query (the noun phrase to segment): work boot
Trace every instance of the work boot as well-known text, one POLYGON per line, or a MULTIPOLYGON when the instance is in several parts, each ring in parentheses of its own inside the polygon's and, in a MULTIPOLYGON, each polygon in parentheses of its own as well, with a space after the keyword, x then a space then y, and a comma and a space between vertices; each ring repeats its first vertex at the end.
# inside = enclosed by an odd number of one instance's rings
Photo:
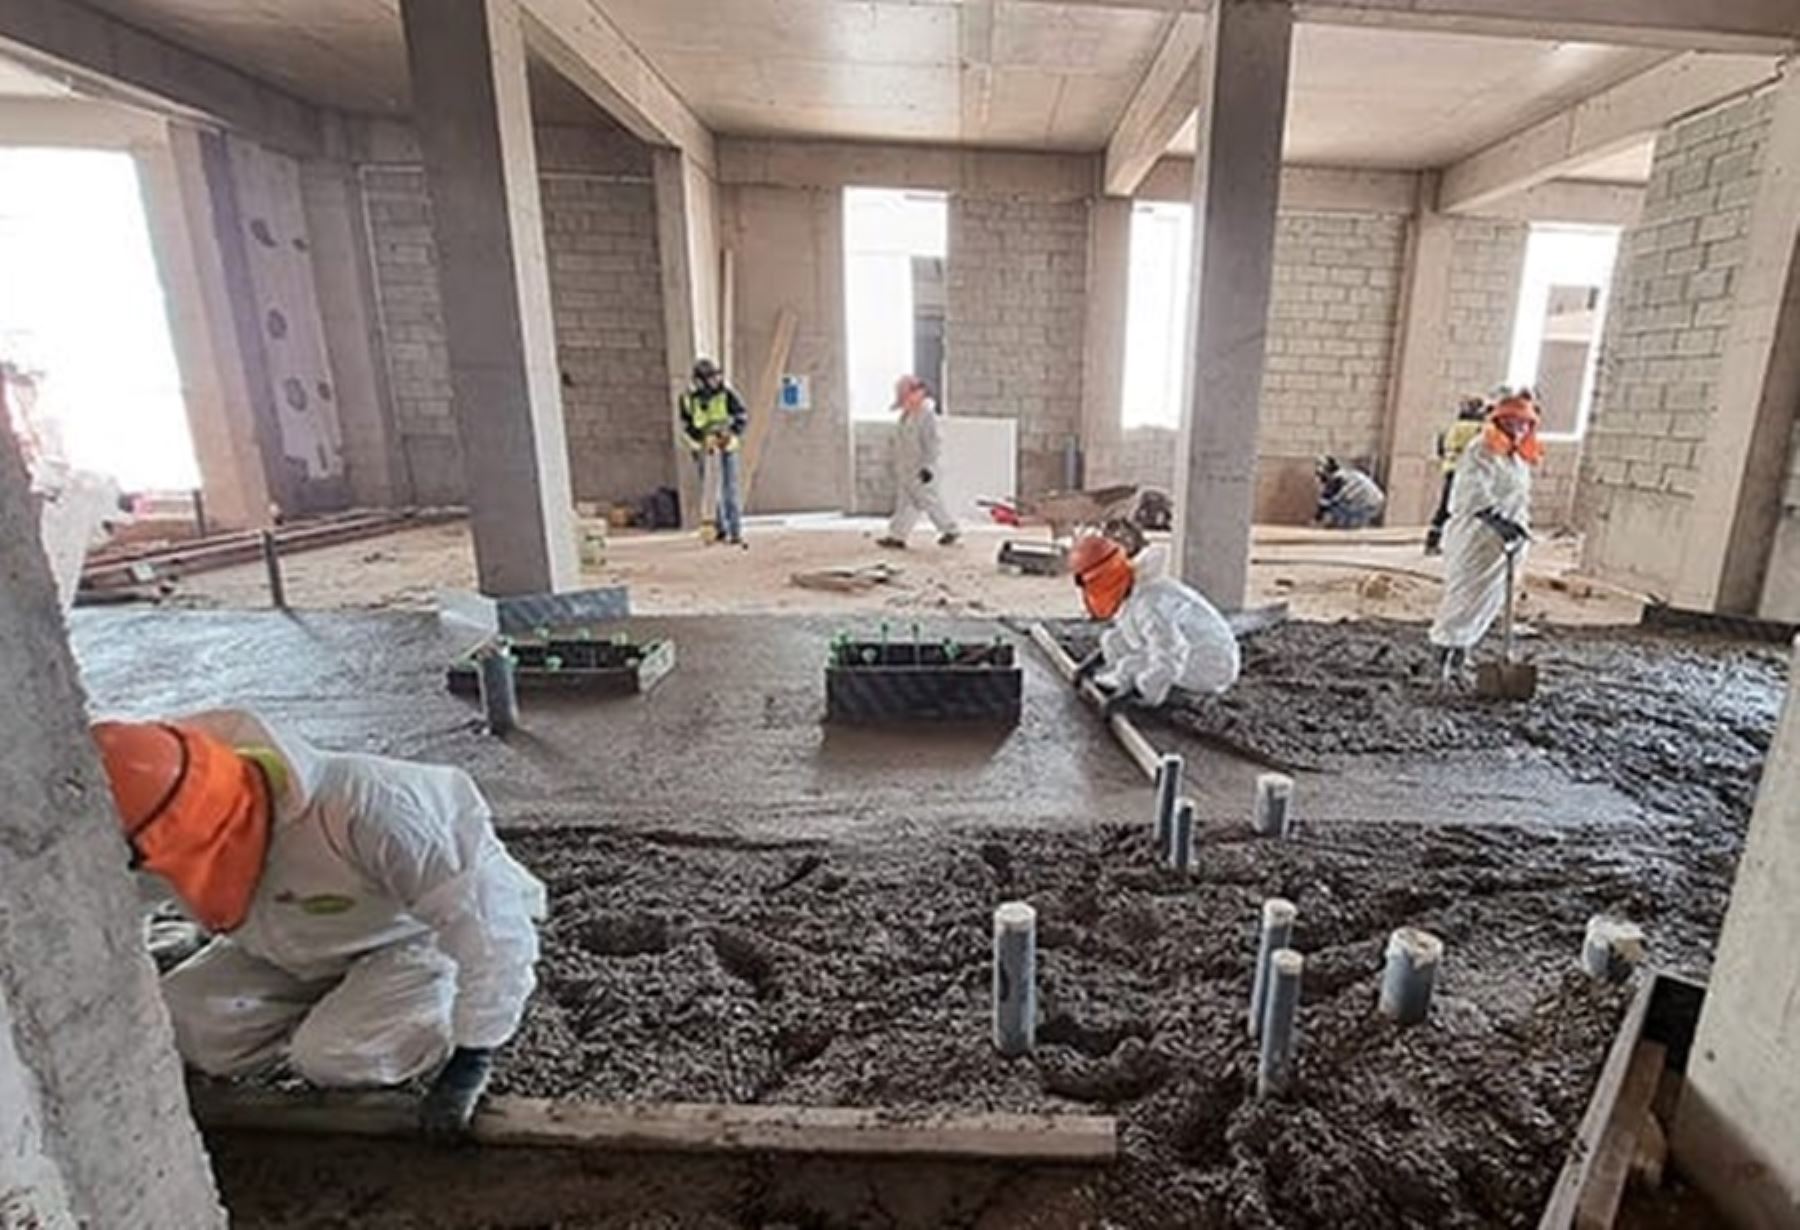
POLYGON ((1457 647, 1439 647, 1438 652, 1438 665, 1439 681, 1441 685, 1461 684, 1467 660, 1467 650, 1457 647))
POLYGON ((938 539, 938 545, 946 547, 955 545, 960 539, 960 531, 949 531, 940 535, 938 539))
POLYGON ((875 545, 885 548, 894 549, 905 549, 907 545, 904 540, 889 535, 885 535, 875 539, 875 545))
POLYGON ((1428 557, 1440 555, 1442 551, 1441 542, 1441 537, 1436 530, 1427 533, 1425 540, 1423 554, 1428 557))

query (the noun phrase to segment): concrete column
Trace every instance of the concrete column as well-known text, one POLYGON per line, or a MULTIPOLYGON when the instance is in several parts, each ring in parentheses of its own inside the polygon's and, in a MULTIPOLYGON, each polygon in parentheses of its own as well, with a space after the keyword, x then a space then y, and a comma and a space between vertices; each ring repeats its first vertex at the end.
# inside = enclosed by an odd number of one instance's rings
POLYGON ((0 624, 0 687, 10 702, 0 712, 0 982, 0 1225, 11 1227, 224 1227, 200 1138, 190 1118, 179 1058, 143 939, 124 846, 93 744, 48 565, 39 545, 37 511, 11 434, 0 431, 0 624))
POLYGON ((1133 200, 1102 197, 1091 205, 1087 273, 1087 304, 1082 386, 1081 436, 1089 484, 1113 481, 1123 438, 1122 413, 1122 384, 1127 327, 1131 219, 1133 200))
POLYGON ((158 140, 135 143, 132 149, 164 300, 209 522, 222 528, 247 529, 268 525, 272 499, 248 383, 212 215, 212 206, 197 133, 170 123, 158 140))
POLYGON ((679 492, 683 526, 698 525, 700 487, 688 452, 676 435, 674 403, 689 384, 692 366, 701 351, 702 319, 698 311, 699 289, 696 277, 692 211, 688 200, 687 156, 677 149, 653 148, 652 153, 665 340, 669 381, 668 402, 671 448, 674 452, 676 485, 679 492))
POLYGON ((1778 86, 1751 213, 1744 261, 1738 272, 1718 379, 1718 405, 1699 455, 1699 479, 1687 512, 1688 526, 1672 600, 1680 606, 1752 615, 1765 605, 1793 611, 1800 582, 1769 572, 1771 545, 1781 518, 1791 435, 1800 398, 1800 76, 1790 75, 1778 86))
POLYGON ((1447 361, 1452 252, 1454 237, 1452 219, 1436 210, 1439 175, 1433 171, 1420 176, 1415 213, 1409 223, 1405 278, 1395 342, 1394 370, 1383 442, 1383 476, 1388 490, 1387 521, 1394 526, 1427 524, 1435 509, 1441 484, 1441 469, 1434 443, 1450 408, 1442 403, 1447 361))
POLYGON ((1293 22, 1290 0, 1216 0, 1210 12, 1203 56, 1193 197, 1195 221, 1192 336, 1178 466, 1177 534, 1180 575, 1225 609, 1239 609, 1245 601, 1254 497, 1260 403, 1270 297, 1293 22))
POLYGON ((1794 1130, 1794 1108, 1800 1105, 1800 1030, 1795 1029, 1795 1006, 1800 1003, 1800 912, 1793 907, 1800 882, 1800 686, 1791 683, 1782 719, 1769 753, 1726 916, 1671 1138, 1672 1152, 1684 1175, 1704 1189, 1732 1226, 1784 1228, 1800 1220, 1800 1134, 1794 1130))
POLYGON ((403 0, 402 9, 411 79, 413 109, 431 196, 455 415, 461 442, 480 589, 493 597, 569 589, 579 576, 531 117, 522 16, 515 0, 403 0))

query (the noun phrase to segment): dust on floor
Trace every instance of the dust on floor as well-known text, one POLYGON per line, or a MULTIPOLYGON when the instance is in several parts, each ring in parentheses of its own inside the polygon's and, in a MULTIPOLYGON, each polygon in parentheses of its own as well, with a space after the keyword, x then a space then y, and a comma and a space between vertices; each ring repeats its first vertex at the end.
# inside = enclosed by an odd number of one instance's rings
MULTIPOLYGON (((1079 613, 1078 597, 1068 578, 1023 576, 1001 571, 996 560, 1002 544, 1012 538, 1046 540, 1047 530, 971 526, 958 546, 941 549, 922 533, 906 552, 885 551, 873 545, 882 523, 864 519, 834 518, 750 527, 748 551, 703 544, 690 533, 619 533, 608 544, 604 566, 584 571, 584 583, 629 585, 634 610, 640 614, 783 613, 1001 614, 1065 618, 1079 613), (896 581, 859 595, 798 588, 789 579, 795 572, 887 562, 902 571, 896 581)), ((1337 533, 1258 526, 1251 570, 1252 603, 1287 602, 1297 617, 1430 619, 1439 596, 1442 560, 1422 556, 1415 531, 1385 530, 1337 533)), ((459 523, 415 529, 291 556, 283 563, 287 599, 297 609, 432 609, 439 588, 472 588, 476 582, 467 526, 459 523)), ((1522 600, 1523 615, 1563 624, 1633 624, 1641 608, 1634 598, 1579 577, 1577 541, 1555 537, 1534 547, 1522 600)), ((181 582, 175 601, 184 606, 260 608, 268 604, 265 575, 259 563, 192 575, 181 582)))
POLYGON ((1407 753, 1428 762, 1477 739, 1509 752, 1562 756, 1570 773, 1610 776, 1642 806, 1636 822, 1595 825, 1573 814, 1554 827, 1309 823, 1289 842, 1252 840, 1238 823, 1205 824, 1196 874, 1185 878, 1154 865, 1141 823, 1052 832, 969 827, 857 839, 721 839, 700 829, 654 833, 536 828, 507 838, 552 889, 540 990, 498 1072, 500 1089, 563 1096, 1102 1110, 1121 1117, 1123 1158, 1107 1172, 1057 1176, 982 1168, 928 1180, 917 1170, 725 1161, 688 1186, 689 1162, 586 1160, 512 1203, 470 1197, 475 1221, 450 1216, 469 1181, 427 1162, 414 1174, 364 1170, 365 1154, 328 1145, 286 1154, 235 1142, 219 1153, 221 1181, 242 1225, 566 1225, 1481 1227, 1534 1225, 1616 1023, 1623 993, 1586 984, 1573 970, 1585 919, 1604 910, 1644 923, 1654 961, 1693 974, 1706 970, 1785 673, 1776 654, 1684 638, 1561 632, 1544 643, 1557 662, 1543 711, 1450 700, 1420 732, 1405 701, 1338 710, 1382 679, 1414 677, 1417 628, 1296 629, 1253 642, 1234 732, 1354 779, 1357 761, 1407 753), (1288 1098, 1257 1102, 1243 1017, 1258 904, 1276 893, 1298 903, 1297 945, 1307 956, 1298 1082, 1288 1098), (1010 897, 1039 909, 1042 1021, 1038 1054, 1010 1063, 987 1042, 989 913, 1010 897), (1399 925, 1420 925, 1444 937, 1449 951, 1430 1023, 1401 1031, 1373 1014, 1382 942, 1399 925), (548 1190, 594 1192, 594 1172, 670 1199, 629 1213, 546 1203, 548 1190), (296 1174, 351 1201, 309 1221, 296 1174))

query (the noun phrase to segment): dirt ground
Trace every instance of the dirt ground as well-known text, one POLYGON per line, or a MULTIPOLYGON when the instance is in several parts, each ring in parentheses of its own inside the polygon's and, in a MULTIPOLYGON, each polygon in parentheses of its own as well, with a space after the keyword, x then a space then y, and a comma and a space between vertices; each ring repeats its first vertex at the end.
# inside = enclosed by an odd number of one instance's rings
MULTIPOLYGON (((691 534, 618 532, 608 544, 605 566, 586 571, 585 582, 629 585, 634 612, 649 615, 700 612, 823 614, 863 612, 1077 616, 1078 596, 1068 580, 1002 573, 995 560, 1007 538, 1047 539, 1047 531, 972 527, 956 547, 939 548, 923 533, 906 552, 888 552, 872 545, 883 523, 865 519, 799 518, 787 524, 753 524, 747 531, 748 551, 703 545, 691 534), (789 582, 795 572, 887 562, 903 570, 895 582, 855 596, 800 588, 789 582)), ((1442 561, 1421 556, 1417 531, 1381 530, 1336 533, 1269 526, 1256 530, 1251 575, 1253 603, 1286 602, 1297 617, 1309 619, 1363 618, 1430 619, 1438 599, 1442 561)), ((298 609, 433 609, 440 588, 472 588, 475 578, 467 525, 452 522, 294 555, 283 564, 288 601, 298 609)), ((1524 616, 1564 624, 1634 624, 1641 608, 1640 600, 1579 576, 1577 541, 1553 537, 1534 547, 1521 609, 1524 616)), ((254 608, 268 604, 266 580, 260 563, 192 575, 181 583, 175 602, 197 608, 254 608)))
MULTIPOLYGON (((949 792, 937 798, 916 740, 891 735, 851 746, 816 740, 815 680, 778 682, 827 637, 830 622, 670 621, 689 653, 658 695, 616 706, 526 710, 531 742, 503 748, 471 731, 456 701, 425 697, 436 643, 384 616, 337 616, 387 629, 384 654, 347 649, 337 625, 237 615, 234 651, 259 658, 265 695, 348 738, 467 764, 493 795, 509 843, 552 889, 540 990, 497 1075, 500 1089, 557 1096, 1083 1110, 1119 1116, 1123 1158, 1097 1171, 489 1154, 459 1162, 401 1144, 215 1139, 221 1186, 240 1226, 1490 1227, 1534 1225, 1617 1020, 1623 993, 1586 984, 1573 970, 1586 917, 1607 910, 1643 923, 1655 962, 1704 974, 1787 671, 1775 650, 1627 631, 1551 630, 1533 644, 1546 684, 1533 704, 1495 706, 1430 688, 1416 626, 1290 625, 1250 639, 1244 680, 1226 700, 1187 705, 1152 737, 1188 754, 1199 792, 1227 769, 1204 739, 1227 739, 1273 761, 1303 765, 1299 835, 1283 843, 1252 839, 1228 799, 1206 794, 1197 872, 1186 879, 1152 864, 1145 824, 1148 790, 1104 766, 1122 758, 1067 696, 1033 675, 1024 730, 951 764, 949 792), (1257 1102, 1243 1017, 1259 902, 1277 893, 1298 903, 1297 945, 1307 956, 1298 1081, 1289 1097, 1257 1102), (1031 1059, 1003 1062, 988 1044, 989 913, 1013 897, 1039 909, 1042 1044, 1031 1059), (1449 951, 1430 1022, 1403 1032, 1373 1014, 1382 942, 1398 925, 1420 925, 1444 937, 1449 951), (713 795, 652 767, 644 722, 672 738, 699 718, 740 735, 759 787, 732 778, 713 795), (1068 789, 1090 776, 1113 783, 1057 819, 1032 799, 1033 765, 1068 789), (1514 794, 1521 822, 1467 824, 1460 801, 1431 816, 1426 800, 1514 794), (1367 806, 1396 775, 1417 774, 1416 801, 1384 823, 1367 806), (1093 765, 1063 782, 1071 754, 1093 765)), ((230 682, 179 649, 189 615, 89 615, 76 622, 84 678, 101 703, 207 699, 230 682)), ((1256 767, 1237 761, 1234 799, 1256 767)))

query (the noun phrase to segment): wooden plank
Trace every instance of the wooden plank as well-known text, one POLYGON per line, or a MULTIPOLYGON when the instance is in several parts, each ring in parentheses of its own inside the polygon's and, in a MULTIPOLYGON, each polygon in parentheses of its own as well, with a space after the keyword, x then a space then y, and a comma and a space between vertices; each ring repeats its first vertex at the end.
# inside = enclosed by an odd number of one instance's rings
MULTIPOLYGON (((485 1099, 473 1122, 473 1140, 488 1146, 693 1153, 766 1152, 828 1155, 1000 1160, 1105 1165, 1117 1156, 1116 1122, 1108 1116, 984 1113, 904 1116, 887 1109, 667 1103, 602 1103, 502 1096, 485 1099)), ((416 1133, 417 1099, 398 1092, 294 1092, 207 1085, 189 1091, 195 1115, 203 1127, 218 1130, 366 1136, 404 1136, 416 1133)))
MULTIPOLYGON (((1108 719, 1108 726, 1117 741, 1148 779, 1154 782, 1162 756, 1124 713, 1113 713, 1108 719)), ((1033 623, 1030 629, 1030 637, 1066 681, 1074 683, 1077 665, 1042 623, 1033 623)), ((1104 693, 1090 680, 1084 680, 1078 687, 1078 694, 1098 708, 1105 699, 1104 693)))
POLYGON ((778 315, 770 348, 753 391, 749 407, 750 423, 743 449, 743 470, 740 496, 742 507, 748 510, 755 477, 766 441, 772 429, 781 376, 787 365, 797 326, 797 315, 789 308, 783 306, 778 315))
POLYGON ((1575 1230, 1610 1230, 1614 1223, 1644 1123, 1666 1063, 1666 1049, 1661 1043, 1642 1041, 1636 1044, 1576 1210, 1575 1230))
POLYGON ((1646 975, 1628 1007, 1596 1083, 1594 1093, 1566 1153, 1565 1161, 1539 1222, 1539 1230, 1567 1230, 1572 1226, 1595 1160, 1641 1034, 1658 978, 1646 975))

